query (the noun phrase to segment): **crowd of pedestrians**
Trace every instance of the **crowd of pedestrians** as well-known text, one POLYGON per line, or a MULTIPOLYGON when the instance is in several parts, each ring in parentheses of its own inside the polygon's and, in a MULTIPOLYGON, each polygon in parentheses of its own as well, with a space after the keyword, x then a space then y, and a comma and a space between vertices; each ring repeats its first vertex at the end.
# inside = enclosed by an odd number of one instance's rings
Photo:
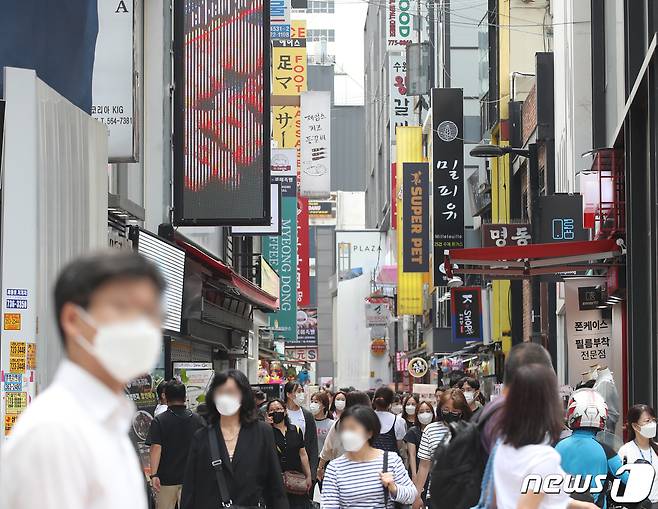
MULTIPOLYGON (((511 349, 506 360, 502 395, 491 401, 485 400, 479 381, 460 372, 451 372, 448 387, 437 386, 434 402, 412 394, 397 394, 385 385, 372 392, 320 390, 310 396, 298 382, 286 383, 279 400, 252 388, 243 372, 232 370, 215 374, 196 413, 187 408, 186 387, 176 379, 161 384, 155 389, 158 402, 146 441, 150 449, 150 490, 154 491, 157 509, 193 509, 240 508, 307 509, 319 505, 324 509, 391 509, 431 507, 435 509, 613 509, 610 493, 630 482, 628 464, 649 464, 658 475, 655 409, 642 404, 631 407, 626 418, 627 442, 617 452, 599 436, 609 428, 606 400, 593 387, 574 390, 565 410, 550 356, 542 346, 525 342, 511 349), (529 488, 527 476, 591 479, 576 495, 567 491, 564 483, 556 490, 529 488)), ((147 491, 137 457, 125 431, 134 411, 124 394, 126 383, 153 367, 160 352, 160 301, 165 285, 156 267, 132 252, 118 252, 85 257, 71 263, 62 273, 55 287, 56 316, 67 355, 52 385, 24 411, 3 449, 0 477, 0 506, 15 509, 81 509, 148 508, 147 491)), ((658 482, 654 482, 633 509, 658 509, 658 482)))

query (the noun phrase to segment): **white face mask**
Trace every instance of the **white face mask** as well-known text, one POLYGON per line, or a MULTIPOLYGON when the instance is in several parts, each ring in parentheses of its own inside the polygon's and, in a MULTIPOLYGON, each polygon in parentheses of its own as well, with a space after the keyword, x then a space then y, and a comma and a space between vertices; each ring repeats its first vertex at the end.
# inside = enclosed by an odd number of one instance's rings
POLYGON ((336 410, 341 411, 343 411, 345 407, 345 403, 347 403, 343 400, 336 400, 335 402, 335 406, 336 410))
POLYGON ((90 326, 96 329, 93 343, 81 336, 76 336, 75 340, 106 369, 111 376, 120 383, 125 384, 140 375, 150 372, 156 364, 162 351, 162 332, 145 317, 141 317, 129 320, 105 324, 98 324, 84 309, 79 308, 81 318, 90 326))
POLYGON ((320 404, 316 402, 312 402, 309 407, 309 409, 313 415, 317 415, 320 411, 321 406, 320 405, 320 404))
POLYGON ((431 423, 433 419, 433 414, 429 412, 423 412, 418 414, 418 419, 421 424, 425 425, 431 423))
POLYGON ((405 408, 407 415, 414 415, 416 410, 416 406, 414 405, 407 405, 405 408))
POLYGON ((469 405, 474 401, 475 397, 475 393, 470 391, 468 392, 464 392, 464 396, 466 400, 467 404, 469 404, 469 405))
POLYGON ((226 394, 215 396, 214 401, 216 407, 221 416, 232 416, 236 414, 239 410, 241 405, 241 400, 234 396, 226 394))
POLYGON ((295 394, 295 402, 299 405, 301 406, 305 401, 305 394, 302 392, 295 394))
POLYGON ((362 449, 366 442, 366 438, 360 433, 353 431, 346 430, 346 431, 341 432, 340 436, 343 447, 345 451, 352 452, 356 452, 362 449))
POLYGON ((644 425, 640 427, 640 431, 639 432, 642 436, 648 439, 654 438, 656 436, 657 426, 656 422, 652 422, 644 425))
POLYGON ((396 415, 398 415, 402 413, 402 405, 393 405, 391 408, 391 412, 396 415))

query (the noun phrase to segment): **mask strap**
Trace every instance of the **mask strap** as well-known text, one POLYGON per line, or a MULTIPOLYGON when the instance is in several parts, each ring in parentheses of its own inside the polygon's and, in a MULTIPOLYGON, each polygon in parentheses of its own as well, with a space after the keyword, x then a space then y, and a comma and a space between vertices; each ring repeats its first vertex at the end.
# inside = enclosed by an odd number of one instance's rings
MULTIPOLYGON (((96 330, 99 330, 95 320, 93 318, 85 309, 78 305, 76 307, 80 317, 84 323, 96 330)), ((77 343, 90 354, 93 355, 95 354, 94 349, 92 345, 89 340, 80 334, 78 334, 73 337, 77 343)))
POLYGON ((81 306, 76 304, 76 308, 79 314, 81 319, 89 326, 95 329, 98 329, 98 325, 94 318, 81 306))

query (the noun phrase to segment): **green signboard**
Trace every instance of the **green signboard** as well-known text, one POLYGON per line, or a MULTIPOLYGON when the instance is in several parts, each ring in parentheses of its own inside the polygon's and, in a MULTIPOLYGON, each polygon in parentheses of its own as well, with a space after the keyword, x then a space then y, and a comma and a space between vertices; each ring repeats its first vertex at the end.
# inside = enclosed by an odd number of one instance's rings
POLYGON ((284 196, 282 197, 281 214, 281 235, 263 237, 262 246, 262 255, 280 276, 280 309, 275 313, 270 314, 270 326, 277 329, 274 335, 276 339, 284 338, 287 344, 297 342, 297 206, 297 196, 284 196))

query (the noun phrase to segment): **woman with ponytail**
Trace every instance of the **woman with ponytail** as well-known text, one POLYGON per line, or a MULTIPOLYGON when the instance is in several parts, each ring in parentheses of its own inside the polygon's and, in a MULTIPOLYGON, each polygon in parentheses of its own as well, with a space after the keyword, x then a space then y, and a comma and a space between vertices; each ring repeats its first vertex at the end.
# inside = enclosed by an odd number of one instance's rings
POLYGON ((394 398, 394 391, 388 387, 381 387, 374 393, 373 406, 381 425, 381 431, 373 440, 373 447, 386 451, 399 453, 403 445, 403 440, 406 434, 406 424, 403 418, 394 414, 390 411, 394 398))

